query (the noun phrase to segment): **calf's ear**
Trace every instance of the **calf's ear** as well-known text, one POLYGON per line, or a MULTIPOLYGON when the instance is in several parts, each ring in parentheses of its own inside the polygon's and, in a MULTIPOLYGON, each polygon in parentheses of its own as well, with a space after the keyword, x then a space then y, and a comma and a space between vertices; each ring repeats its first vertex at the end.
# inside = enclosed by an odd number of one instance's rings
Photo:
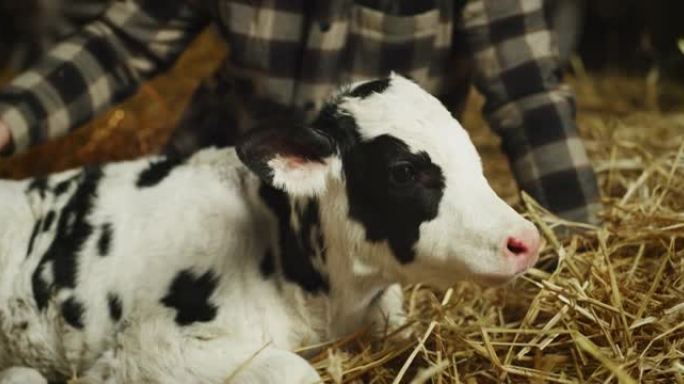
POLYGON ((269 125, 264 127, 256 128, 248 133, 240 139, 237 145, 237 153, 241 161, 254 173, 266 182, 275 187, 284 190, 290 194, 300 196, 311 196, 320 194, 325 190, 328 177, 331 171, 331 164, 335 159, 336 147, 331 137, 315 129, 301 125, 290 125, 280 126, 269 125))

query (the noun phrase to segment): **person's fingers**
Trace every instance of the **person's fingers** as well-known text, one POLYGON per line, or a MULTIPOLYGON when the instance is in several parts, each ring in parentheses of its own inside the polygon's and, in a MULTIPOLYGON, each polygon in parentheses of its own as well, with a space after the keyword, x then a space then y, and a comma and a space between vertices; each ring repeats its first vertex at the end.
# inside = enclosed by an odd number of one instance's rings
POLYGON ((1 121, 0 122, 0 153, 7 149, 11 141, 11 133, 8 127, 1 121))

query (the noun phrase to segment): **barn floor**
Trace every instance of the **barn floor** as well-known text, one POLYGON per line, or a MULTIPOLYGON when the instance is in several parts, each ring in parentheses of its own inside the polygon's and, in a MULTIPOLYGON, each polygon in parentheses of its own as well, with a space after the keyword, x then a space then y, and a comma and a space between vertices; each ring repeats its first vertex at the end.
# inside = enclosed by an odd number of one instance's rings
MULTIPOLYGON (((588 76, 576 65, 576 78, 570 79, 578 93, 578 120, 600 179, 605 204, 604 225, 561 240, 554 237, 552 227, 563 224, 528 201, 521 201, 495 136, 487 130, 478 112, 483 101, 474 93, 462 122, 470 132, 483 157, 486 174, 499 194, 529 215, 548 236, 543 258, 561 258, 558 270, 551 274, 536 269, 514 284, 498 289, 484 289, 464 282, 443 293, 423 287, 408 287, 406 303, 416 338, 408 343, 390 339, 372 343, 361 333, 329 345, 325 352, 310 359, 329 382, 414 383, 549 382, 684 382, 684 104, 681 89, 658 89, 653 81, 616 75, 588 76)), ((211 73, 226 52, 211 33, 203 34, 173 70, 144 86, 136 96, 69 136, 0 162, 0 177, 18 178, 61 170, 83 164, 132 158, 157 150, 166 139, 199 79, 211 73)), ((0 82, 10 76, 0 73, 0 82)))

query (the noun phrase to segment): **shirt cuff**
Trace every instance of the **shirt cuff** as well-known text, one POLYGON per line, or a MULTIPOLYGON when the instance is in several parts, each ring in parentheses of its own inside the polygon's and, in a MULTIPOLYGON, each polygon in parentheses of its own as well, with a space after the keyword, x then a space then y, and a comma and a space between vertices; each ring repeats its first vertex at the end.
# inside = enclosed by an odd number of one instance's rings
POLYGON ((8 127, 11 134, 10 145, 0 153, 3 156, 7 156, 27 149, 30 145, 30 139, 29 128, 27 120, 19 109, 10 105, 0 104, 0 120, 8 127))
POLYGON ((528 111, 545 107, 551 105, 556 107, 555 112, 560 119, 574 121, 575 115, 575 110, 574 93, 569 86, 563 84, 551 90, 540 92, 518 99, 511 101, 496 109, 486 114, 488 122, 494 130, 500 133, 507 130, 520 128, 522 126, 529 123, 527 115, 528 111))
POLYGON ((507 103, 487 116, 492 128, 502 137, 502 147, 509 159, 513 173, 521 188, 537 200, 540 204, 563 218, 590 223, 597 223, 597 212, 600 208, 600 196, 595 175, 575 123, 575 106, 572 91, 560 87, 553 90, 538 93, 507 103))

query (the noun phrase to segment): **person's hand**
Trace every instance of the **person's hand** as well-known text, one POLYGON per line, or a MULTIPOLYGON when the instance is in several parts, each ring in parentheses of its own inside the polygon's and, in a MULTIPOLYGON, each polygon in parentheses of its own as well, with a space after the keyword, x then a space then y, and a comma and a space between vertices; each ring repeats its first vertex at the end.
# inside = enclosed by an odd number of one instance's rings
POLYGON ((1 120, 0 122, 0 153, 4 151, 9 145, 12 139, 10 130, 9 129, 1 120))

